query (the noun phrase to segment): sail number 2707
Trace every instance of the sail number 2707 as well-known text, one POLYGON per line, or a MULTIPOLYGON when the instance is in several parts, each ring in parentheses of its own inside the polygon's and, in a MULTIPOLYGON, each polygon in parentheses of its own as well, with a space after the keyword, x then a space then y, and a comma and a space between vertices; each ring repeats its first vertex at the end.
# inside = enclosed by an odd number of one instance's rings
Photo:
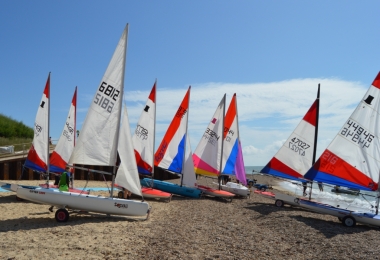
POLYGON ((94 103, 107 110, 107 112, 111 113, 114 105, 114 102, 111 101, 117 101, 120 91, 113 87, 114 86, 109 85, 105 82, 102 82, 102 83, 99 88, 94 100, 94 103), (110 99, 106 98, 109 97, 110 99))
POLYGON ((305 150, 309 148, 310 146, 305 142, 296 137, 293 137, 289 143, 289 148, 295 152, 302 156, 305 156, 305 150))

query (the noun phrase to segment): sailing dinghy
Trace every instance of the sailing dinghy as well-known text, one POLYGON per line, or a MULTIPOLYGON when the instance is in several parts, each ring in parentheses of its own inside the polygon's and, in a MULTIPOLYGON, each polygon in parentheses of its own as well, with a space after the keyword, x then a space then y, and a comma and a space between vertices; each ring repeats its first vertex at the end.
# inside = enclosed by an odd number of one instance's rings
POLYGON ((378 215, 379 197, 380 160, 378 151, 380 147, 380 129, 378 123, 380 116, 380 71, 377 76, 354 111, 342 127, 336 136, 316 162, 304 176, 307 179, 357 190, 377 192, 376 199, 376 205, 372 205, 375 210, 366 209, 358 210, 360 209, 351 210, 348 208, 344 209, 336 205, 299 201, 300 206, 307 208, 320 213, 327 214, 338 217, 342 221, 345 226, 355 226, 357 222, 370 225, 380 226, 380 216, 378 215))
MULTIPOLYGON (((77 92, 77 88, 75 88, 74 94, 71 103, 69 111, 62 133, 54 150, 50 157, 50 165, 49 169, 50 173, 54 173, 56 175, 62 174, 65 170, 75 146, 76 128, 76 114, 77 92)), ((77 192, 81 193, 88 194, 88 192, 81 189, 75 189, 72 182, 69 188, 69 192, 77 192)), ((41 187, 50 188, 58 188, 58 185, 54 185, 53 183, 46 182, 46 183, 38 185, 41 187)), ((73 183, 74 177, 74 173, 70 173, 72 174, 72 181, 73 183)))
MULTIPOLYGON (((114 170, 112 177, 113 183, 116 170, 116 165, 121 116, 121 109, 123 94, 128 28, 128 23, 125 28, 110 62, 96 92, 82 127, 81 133, 70 159, 70 164, 113 166, 114 170)), ((69 218, 69 213, 67 209, 77 210, 124 216, 139 216, 137 217, 149 216, 150 207, 148 203, 144 202, 113 198, 113 187, 111 187, 111 196, 107 197, 60 191, 42 187, 32 188, 17 187, 17 195, 21 198, 39 203, 48 204, 59 208, 56 212, 55 217, 58 222, 66 222, 69 218)), ((49 124, 45 122, 44 126, 36 125, 35 129, 35 133, 44 132, 48 133, 49 124)), ((46 140, 47 148, 49 135, 40 137, 44 140, 46 140)), ((39 107, 45 108, 45 113, 48 114, 48 106, 44 105, 39 107)), ((111 174, 106 172, 90 170, 94 172, 100 172, 104 174, 111 174)), ((127 136, 125 139, 131 142, 131 136, 127 136)), ((127 174, 131 171, 125 170, 121 174, 127 174)), ((124 122, 123 127, 129 127, 128 123, 124 122)), ((121 146, 121 149, 128 149, 129 146, 121 146)), ((47 99, 46 97, 41 104, 42 105, 46 103, 47 99)))
MULTIPOLYGON (((155 130, 156 114, 156 81, 153 86, 145 106, 142 112, 132 139, 134 150, 134 159, 136 160, 138 169, 138 173, 142 175, 146 175, 153 174, 153 169, 154 162, 153 162, 155 130)), ((165 200, 170 203, 172 195, 173 194, 149 187, 141 187, 141 191, 142 195, 136 194, 141 196, 145 198, 156 199, 161 199, 165 200)), ((113 187, 120 189, 118 196, 120 198, 124 198, 125 192, 123 187, 118 185, 117 181, 113 187)))
MULTIPOLYGON (((261 173, 267 174, 283 180, 290 180, 299 182, 303 181, 303 177, 313 164, 315 161, 317 142, 319 112, 320 92, 320 85, 318 85, 317 97, 301 121, 276 154, 261 171, 261 173)), ((289 204, 294 206, 298 206, 299 197, 282 193, 277 191, 273 192, 255 190, 255 193, 275 200, 275 205, 281 208, 284 204, 289 204)))
MULTIPOLYGON (((210 177, 219 177, 221 172, 223 156, 223 145, 225 106, 226 93, 224 95, 215 112, 198 145, 194 152, 193 157, 195 172, 197 174, 210 177)), ((219 189, 214 189, 204 185, 198 185, 198 188, 206 195, 232 200, 235 195, 233 193, 219 189)))
POLYGON ((155 166, 180 175, 181 182, 179 185, 174 183, 147 178, 141 180, 142 185, 155 188, 166 192, 182 196, 194 198, 199 198, 202 192, 197 187, 196 179, 195 175, 189 138, 187 131, 191 87, 189 87, 187 92, 171 122, 165 135, 154 156, 154 162, 155 166))
POLYGON ((223 152, 223 158, 222 175, 235 176, 239 183, 229 182, 225 184, 220 184, 221 189, 245 198, 250 196, 250 191, 245 185, 247 185, 246 176, 242 151, 239 133, 238 120, 237 106, 236 93, 234 93, 225 117, 225 123, 223 141, 224 141, 223 152))

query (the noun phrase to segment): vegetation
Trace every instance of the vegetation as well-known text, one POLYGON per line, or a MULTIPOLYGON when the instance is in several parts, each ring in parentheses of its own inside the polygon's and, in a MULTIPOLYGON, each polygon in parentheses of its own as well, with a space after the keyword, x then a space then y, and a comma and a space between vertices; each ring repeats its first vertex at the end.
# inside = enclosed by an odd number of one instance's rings
POLYGON ((33 139, 34 133, 33 128, 29 127, 24 124, 4 115, 0 113, 0 146, 15 145, 15 151, 24 150, 29 148, 33 139))
POLYGON ((32 139, 34 135, 34 131, 33 128, 27 126, 20 121, 21 122, 18 122, 2 114, 0 114, 0 137, 4 137, 9 139, 14 138, 27 138, 32 139))

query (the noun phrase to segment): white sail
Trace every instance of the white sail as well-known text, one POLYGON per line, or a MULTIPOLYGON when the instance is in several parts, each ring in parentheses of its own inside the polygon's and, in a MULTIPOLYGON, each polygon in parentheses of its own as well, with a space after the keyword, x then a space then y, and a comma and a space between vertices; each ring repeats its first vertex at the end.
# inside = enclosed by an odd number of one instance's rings
POLYGON ((216 176, 220 174, 221 169, 222 147, 223 143, 224 123, 224 118, 225 104, 226 94, 225 94, 221 101, 216 110, 193 155, 195 171, 198 174, 212 176, 216 176))
POLYGON ((129 121, 126 106, 124 106, 124 113, 122 121, 122 126, 120 131, 119 140, 118 150, 121 162, 120 166, 119 166, 115 180, 116 184, 125 188, 135 194, 142 196, 141 188, 137 166, 133 147, 131 134, 129 125, 129 121))
POLYGON ((197 187, 197 182, 195 173, 194 168, 194 164, 192 156, 192 151, 190 143, 190 139, 188 133, 186 135, 186 146, 185 157, 184 170, 182 176, 182 184, 187 187, 197 187))
POLYGON ((121 108, 123 94, 125 66, 127 42, 128 28, 128 23, 120 39, 115 51, 104 75, 98 87, 80 132, 76 145, 70 160, 71 164, 101 165, 108 166, 115 166, 117 153, 117 145, 121 108))
POLYGON ((133 146, 135 150, 135 154, 138 167, 139 173, 148 175, 152 174, 153 170, 154 141, 155 141, 156 105, 156 81, 153 86, 145 106, 143 110, 139 120, 134 134, 132 138, 133 146))
POLYGON ((50 172, 64 172, 65 168, 68 163, 75 146, 76 124, 76 108, 77 92, 77 88, 76 88, 72 99, 71 104, 69 111, 63 130, 56 146, 50 158, 50 172))

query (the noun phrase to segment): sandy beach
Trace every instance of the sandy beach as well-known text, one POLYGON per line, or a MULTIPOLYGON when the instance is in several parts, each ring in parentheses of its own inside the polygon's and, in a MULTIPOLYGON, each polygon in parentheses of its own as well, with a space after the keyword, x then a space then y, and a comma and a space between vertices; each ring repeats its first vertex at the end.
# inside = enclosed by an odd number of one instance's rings
MULTIPOLYGON (((0 259, 380 259, 380 250, 378 246, 379 229, 359 224, 354 228, 344 227, 335 217, 314 213, 295 207, 287 206, 280 208, 274 207, 274 201, 254 194, 249 198, 236 198, 230 203, 214 198, 192 199, 176 196, 169 203, 157 200, 147 200, 152 207, 152 211, 149 220, 139 220, 115 216, 108 217, 102 214, 71 214, 68 223, 56 223, 53 213, 48 211, 48 206, 25 201, 17 201, 14 192, 0 192, 0 249, 0 259)), ((87 187, 106 187, 105 182, 88 182, 87 187)), ((197 182, 211 186, 213 181, 202 177, 197 182)), ((259 183, 269 183, 266 176, 257 176, 259 183)), ((76 187, 84 187, 86 181, 75 181, 76 187)), ((38 185, 39 181, 23 181, 22 184, 38 185)), ((107 192, 92 193, 107 195, 107 192)))

